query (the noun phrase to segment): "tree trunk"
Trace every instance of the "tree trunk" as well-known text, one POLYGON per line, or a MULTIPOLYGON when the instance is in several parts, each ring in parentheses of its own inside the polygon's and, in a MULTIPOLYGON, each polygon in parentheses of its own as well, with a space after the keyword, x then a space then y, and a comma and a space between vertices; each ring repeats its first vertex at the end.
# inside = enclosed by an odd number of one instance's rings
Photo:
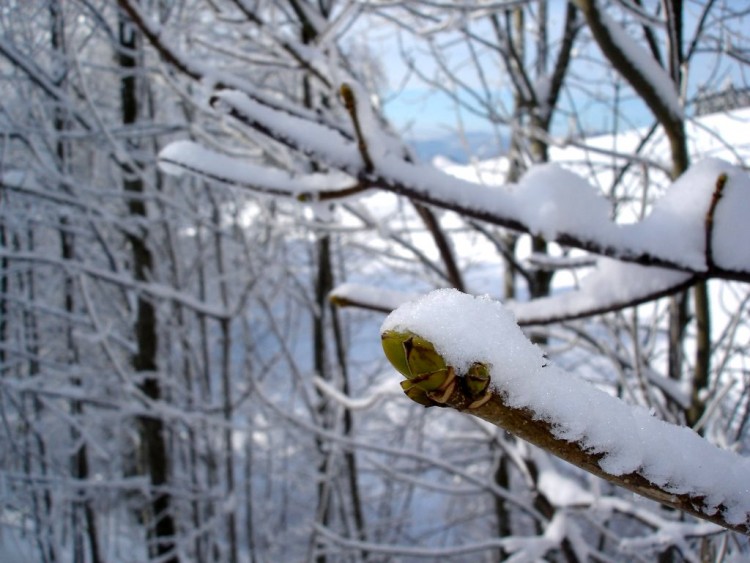
MULTIPOLYGON (((141 470, 148 475, 151 487, 147 521, 150 555, 166 562, 173 563, 179 561, 175 551, 175 523, 172 513, 172 497, 166 489, 169 479, 169 458, 163 420, 157 415, 143 415, 138 418, 141 470)), ((146 397, 155 402, 161 401, 162 391, 158 375, 157 351, 158 347, 156 310, 154 304, 140 294, 137 298, 134 333, 137 351, 132 355, 132 364, 135 371, 141 375, 139 389, 146 397)), ((118 60, 121 74, 120 87, 122 122, 126 128, 137 123, 139 115, 139 103, 138 74, 142 69, 138 59, 141 47, 140 32, 121 12, 119 22, 119 46, 118 60)), ((138 220, 147 219, 147 211, 144 199, 145 186, 139 170, 128 165, 123 165, 123 187, 127 198, 129 215, 138 220)), ((136 281, 147 282, 153 269, 153 258, 146 241, 147 233, 143 232, 127 236, 131 249, 133 275, 136 281)), ((137 142, 131 140, 128 144, 131 149, 138 149, 137 142)))
MULTIPOLYGON (((219 321, 221 344, 220 350, 221 358, 221 366, 222 408, 225 426, 223 433, 223 451, 226 493, 229 498, 235 496, 235 470, 231 427, 233 415, 233 406, 231 376, 231 359, 232 343, 230 319, 224 318, 219 321)), ((221 208, 210 192, 208 194, 213 207, 212 222, 216 230, 214 237, 214 249, 216 257, 217 272, 220 280, 219 287, 221 303, 225 309, 229 309, 229 288, 225 279, 227 275, 220 229, 221 219, 221 208)), ((233 508, 227 515, 226 525, 228 529, 229 539, 229 555, 227 559, 230 563, 238 563, 238 550, 237 527, 235 510, 233 508)))
MULTIPOLYGON (((77 563, 89 560, 93 563, 101 561, 96 518, 92 501, 85 489, 76 491, 75 496, 83 500, 73 502, 72 513, 73 545, 73 560, 77 563), (89 556, 87 557, 84 543, 87 539, 89 556)), ((49 5, 51 30, 50 37, 52 51, 57 59, 56 65, 62 68, 58 73, 60 78, 55 85, 61 90, 65 90, 67 85, 67 58, 63 7, 61 2, 51 1, 49 5)), ((65 109, 58 107, 54 111, 53 126, 57 136, 55 149, 58 169, 63 178, 68 172, 70 147, 63 139, 63 135, 68 127, 68 121, 65 109)), ((79 444, 71 457, 71 473, 75 480, 82 483, 89 478, 88 446, 81 439, 80 431, 72 427, 71 438, 73 444, 79 444)), ((75 259, 75 242, 67 216, 63 216, 60 220, 60 249, 63 260, 67 262, 75 259)), ((66 349, 68 356, 62 359, 63 364, 79 365, 79 356, 72 328, 68 323, 65 330, 66 349)), ((64 310, 72 317, 75 312, 74 282, 70 277, 66 275, 63 287, 64 310)), ((71 413, 74 418, 81 419, 83 415, 83 406, 81 401, 73 400, 70 405, 71 413)), ((72 383, 77 386, 81 385, 81 378, 74 377, 72 383)), ((62 191, 70 191, 61 185, 62 191)))

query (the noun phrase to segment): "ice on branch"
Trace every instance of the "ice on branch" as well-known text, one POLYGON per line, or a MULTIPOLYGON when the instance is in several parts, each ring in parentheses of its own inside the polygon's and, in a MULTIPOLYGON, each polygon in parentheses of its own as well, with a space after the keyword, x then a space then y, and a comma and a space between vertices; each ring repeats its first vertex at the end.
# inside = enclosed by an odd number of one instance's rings
POLYGON ((750 510, 750 488, 747 477, 750 473, 750 460, 713 446, 689 428, 672 425, 653 417, 644 408, 631 406, 548 362, 540 349, 525 338, 509 309, 487 297, 473 297, 454 290, 437 290, 394 311, 382 324, 382 332, 409 332, 430 343, 448 366, 458 373, 465 373, 478 362, 488 366, 494 400, 516 413, 530 413, 528 422, 539 421, 553 440, 549 449, 564 458, 565 444, 575 444, 576 455, 595 461, 597 473, 625 486, 635 480, 642 479, 650 489, 650 497, 747 533, 750 510))

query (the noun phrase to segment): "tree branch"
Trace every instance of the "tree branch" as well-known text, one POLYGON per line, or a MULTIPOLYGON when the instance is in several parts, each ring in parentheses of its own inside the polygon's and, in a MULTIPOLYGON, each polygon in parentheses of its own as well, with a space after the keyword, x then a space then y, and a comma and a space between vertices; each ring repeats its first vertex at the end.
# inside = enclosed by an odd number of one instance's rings
MULTIPOLYGON (((452 177, 434 168, 412 163, 403 155, 386 152, 376 158, 370 153, 374 167, 373 172, 367 172, 356 144, 337 129, 318 123, 312 123, 296 116, 274 112, 273 108, 239 93, 226 91, 213 97, 211 102, 239 121, 290 148, 341 170, 357 178, 359 187, 387 190, 419 203, 453 211, 468 218, 476 219, 521 232, 537 234, 521 215, 516 212, 512 194, 494 190, 492 199, 487 198, 488 188, 452 177)), ((562 245, 586 250, 592 253, 646 266, 656 266, 690 273, 698 279, 719 278, 750 283, 750 269, 727 268, 716 264, 702 268, 692 267, 667 253, 653 251, 647 246, 636 247, 629 244, 626 239, 606 241, 601 238, 561 229, 547 239, 562 245)), ((612 231, 606 235, 621 233, 616 225, 612 224, 612 231)))
POLYGON ((721 174, 718 178, 716 184, 705 220, 705 244, 706 264, 710 267, 714 264, 713 251, 713 236, 715 211, 720 199, 722 198, 724 189, 728 178, 726 174, 721 174))
POLYGON ((716 511, 707 511, 704 507, 705 497, 701 495, 686 494, 674 494, 650 481, 637 471, 621 475, 613 475, 602 470, 599 463, 604 455, 589 451, 579 443, 561 439, 555 436, 554 424, 539 419, 536 413, 528 409, 515 408, 509 405, 506 398, 496 389, 492 390, 490 399, 486 403, 474 408, 469 408, 470 400, 462 387, 456 386, 443 405, 476 416, 517 436, 582 469, 611 483, 657 502, 719 525, 725 528, 750 536, 750 528, 747 523, 738 525, 727 522, 724 516, 727 507, 721 504, 716 511))
POLYGON ((485 297, 477 298, 451 290, 438 290, 396 309, 383 324, 382 342, 384 353, 395 369, 406 378, 401 385, 409 398, 423 405, 448 407, 481 418, 607 481, 665 505, 750 536, 750 494, 745 483, 750 460, 714 446, 691 430, 661 421, 549 363, 539 348, 532 344, 521 331, 514 318, 501 304, 485 297))
POLYGON ((647 52, 643 49, 642 56, 636 59, 637 54, 632 51, 631 44, 635 47, 635 42, 602 12, 596 0, 574 0, 584 15, 592 35, 606 58, 643 100, 663 127, 670 142, 673 160, 673 178, 677 177, 687 169, 689 160, 684 131, 684 122, 680 111, 677 107, 677 86, 672 79, 647 52))

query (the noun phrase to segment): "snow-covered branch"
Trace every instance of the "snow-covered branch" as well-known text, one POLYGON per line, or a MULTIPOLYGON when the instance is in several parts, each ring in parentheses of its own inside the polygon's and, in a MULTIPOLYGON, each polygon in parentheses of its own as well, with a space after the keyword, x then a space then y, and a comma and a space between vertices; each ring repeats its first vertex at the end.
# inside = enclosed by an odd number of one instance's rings
MULTIPOLYGON (((717 160, 706 160, 694 166, 673 185, 642 222, 623 226, 609 220, 609 204, 581 177, 554 164, 535 166, 516 184, 497 189, 456 179, 430 166, 412 163, 387 134, 380 130, 370 108, 348 87, 347 109, 358 117, 355 123, 356 139, 351 139, 326 126, 273 110, 237 91, 222 91, 215 96, 213 104, 243 123, 308 156, 325 163, 335 171, 302 179, 283 171, 247 164, 184 142, 172 144, 161 153, 163 163, 268 194, 287 195, 308 200, 329 199, 358 193, 368 188, 383 188, 420 202, 535 235, 616 259, 622 263, 603 260, 583 286, 575 291, 515 306, 521 324, 539 324, 584 317, 619 309, 678 292, 699 279, 716 278, 750 281, 750 249, 734 244, 745 237, 748 228, 740 210, 750 205, 750 179, 744 170, 717 160), (641 270, 642 265, 652 267, 648 272, 641 270)), ((346 304, 363 304, 367 308, 387 310, 389 304, 349 297, 336 300, 346 304)))
MULTIPOLYGON (((596 269, 582 280, 580 287, 570 291, 562 291, 551 296, 525 301, 512 301, 505 304, 514 314, 519 325, 543 325, 589 317, 634 306, 676 293, 690 286, 695 280, 695 276, 673 270, 646 267, 601 257, 597 262, 596 269)), ((337 306, 350 306, 388 313, 415 297, 413 293, 381 289, 376 287, 358 284, 345 283, 335 288, 329 297, 337 306)))
POLYGON ((746 483, 750 460, 712 445, 689 428, 676 426, 657 419, 641 407, 632 407, 549 363, 540 349, 529 342, 518 327, 511 312, 487 298, 475 298, 453 290, 439 290, 397 309, 381 326, 385 339, 392 339, 394 335, 417 335, 419 344, 409 336, 403 341, 403 356, 393 347, 385 349, 395 367, 407 376, 407 389, 419 389, 426 393, 426 401, 464 411, 490 422, 593 474, 656 501, 750 536, 750 495, 746 483), (484 366, 491 382, 483 392, 476 384, 476 366, 484 366))
MULTIPOLYGON (((687 272, 700 279, 717 278, 750 282, 750 249, 737 247, 735 241, 747 238, 748 227, 740 210, 750 206, 750 177, 740 168, 715 159, 701 162, 676 181, 646 219, 636 224, 621 225, 609 220, 609 205, 588 182, 579 176, 554 164, 541 165, 531 169, 517 185, 509 185, 503 190, 480 185, 454 178, 431 166, 412 162, 394 146, 392 139, 380 129, 368 105, 360 102, 365 96, 358 96, 358 113, 363 137, 367 144, 369 163, 365 163, 356 140, 343 136, 339 130, 274 109, 237 91, 224 90, 213 98, 213 104, 235 119, 283 144, 351 177, 350 186, 388 190, 421 203, 455 211, 460 214, 519 231, 540 235, 564 245, 625 261, 687 272), (713 263, 706 260, 706 219, 719 177, 725 185, 713 222, 713 263)), ((257 189, 270 190, 274 187, 262 185, 263 178, 255 177, 239 182, 246 185, 260 185, 257 189)), ((169 148, 170 162, 184 160, 175 149, 169 148)), ((310 192, 306 197, 315 200, 315 192, 310 192)))
MULTIPOLYGON (((606 58, 629 83, 647 105, 664 129, 670 141, 673 165, 673 176, 677 176, 685 171, 689 163, 684 126, 684 119, 678 91, 679 87, 673 78, 647 50, 630 37, 622 27, 605 13, 597 0, 575 0, 575 4, 583 13, 592 34, 606 58)), ((681 46, 672 36, 669 49, 672 56, 681 57, 681 46)), ((673 14, 667 14, 668 24, 672 23, 673 14)), ((679 68, 679 64, 672 63, 673 68, 679 68)))
POLYGON ((177 289, 155 281, 145 282, 133 280, 132 276, 115 272, 78 261, 47 257, 37 253, 25 252, 14 252, 0 249, 0 259, 11 259, 15 261, 50 266, 57 268, 71 276, 84 275, 115 286, 133 291, 138 295, 142 295, 150 299, 170 302, 179 304, 191 310, 215 319, 225 319, 231 316, 231 309, 204 302, 177 289))

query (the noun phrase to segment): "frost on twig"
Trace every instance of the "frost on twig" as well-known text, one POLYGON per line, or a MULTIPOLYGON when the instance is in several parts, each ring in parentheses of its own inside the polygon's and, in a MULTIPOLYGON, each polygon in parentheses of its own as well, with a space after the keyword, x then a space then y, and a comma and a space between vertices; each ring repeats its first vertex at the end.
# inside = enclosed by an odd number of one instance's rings
POLYGON ((646 497, 750 536, 750 490, 747 486, 750 460, 713 446, 689 428, 676 426, 653 417, 643 408, 630 406, 551 364, 544 357, 541 350, 526 339, 508 309, 486 297, 473 297, 454 290, 439 290, 400 307, 387 318, 382 328, 387 356, 407 379, 404 389, 412 399, 428 406, 436 404, 472 414, 504 429, 591 473, 646 497), (488 388, 483 378, 472 386, 470 375, 476 372, 480 365, 491 382, 488 388), (398 334, 403 336, 402 354, 398 350, 398 334))

